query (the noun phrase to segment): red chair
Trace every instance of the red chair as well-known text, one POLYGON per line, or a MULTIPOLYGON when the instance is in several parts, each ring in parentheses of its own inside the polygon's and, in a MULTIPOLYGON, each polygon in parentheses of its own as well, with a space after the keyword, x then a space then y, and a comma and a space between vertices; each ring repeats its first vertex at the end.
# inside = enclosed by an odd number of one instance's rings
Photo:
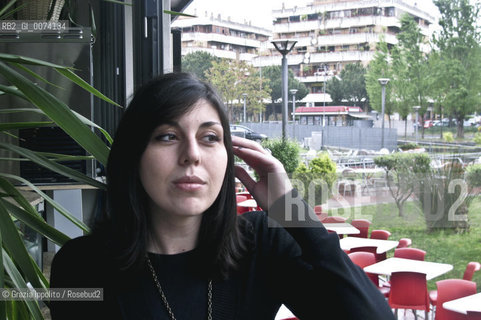
POLYGON ((469 262, 466 267, 463 277, 464 280, 472 280, 473 275, 475 271, 479 271, 481 268, 481 264, 478 262, 469 262))
POLYGON ((342 223, 346 222, 347 219, 343 217, 339 216, 327 216, 321 221, 324 223, 342 223))
POLYGON ((370 236, 371 239, 375 239, 386 240, 390 237, 391 233, 389 231, 385 230, 372 230, 370 236))
POLYGON ((369 228, 369 227, 371 223, 369 220, 365 219, 353 219, 351 222, 351 224, 355 227, 360 230, 360 233, 358 234, 350 235, 356 237, 368 238, 369 228))
POLYGON ((448 279, 442 280, 436 282, 437 289, 438 295, 437 299, 435 316, 435 320, 457 320, 466 319, 466 316, 462 314, 448 310, 443 308, 443 303, 447 301, 453 300, 477 293, 476 292, 476 283, 471 281, 459 279, 448 279))
MULTIPOLYGON (((476 262, 469 262, 467 265, 462 279, 465 280, 472 280, 473 275, 475 271, 479 271, 481 266, 480 263, 476 262)), ((437 304, 438 297, 438 293, 437 290, 431 290, 429 293, 430 303, 435 307, 437 304)))
POLYGON ((397 248, 403 248, 411 246, 412 242, 413 241, 409 238, 401 238, 399 241, 397 248))
MULTIPOLYGON (((244 213, 249 211, 250 209, 247 207, 237 206, 237 214, 240 215, 244 213)), ((236 203, 239 203, 244 201, 248 199, 249 198, 245 195, 236 195, 236 203)))
POLYGON ((321 205, 317 205, 315 206, 314 207, 314 211, 317 216, 321 222, 328 216, 328 214, 327 212, 323 212, 322 207, 321 205))
MULTIPOLYGON (((398 309, 425 310, 425 319, 428 319, 428 315, 430 306, 428 297, 426 275, 422 273, 412 272, 392 272, 390 280, 391 286, 388 301, 391 308, 396 309, 396 319, 397 317, 398 309)), ((416 311, 413 311, 416 319, 417 319, 416 311)))
POLYGON ((416 248, 396 248, 394 252, 394 257, 401 258, 409 259, 418 260, 424 261, 426 252, 423 250, 416 248))
MULTIPOLYGON (((371 252, 363 251, 359 251, 355 252, 352 252, 348 254, 353 263, 357 265, 363 269, 365 267, 373 264, 377 262, 375 254, 371 252)), ((366 272, 366 274, 375 285, 381 292, 385 297, 388 297, 390 291, 390 287, 379 287, 379 278, 377 274, 369 273, 366 272)))
POLYGON ((377 247, 371 246, 366 246, 362 247, 351 248, 350 251, 351 252, 369 252, 374 254, 375 256, 376 262, 378 262, 386 259, 386 257, 385 253, 378 254, 377 251, 377 247))

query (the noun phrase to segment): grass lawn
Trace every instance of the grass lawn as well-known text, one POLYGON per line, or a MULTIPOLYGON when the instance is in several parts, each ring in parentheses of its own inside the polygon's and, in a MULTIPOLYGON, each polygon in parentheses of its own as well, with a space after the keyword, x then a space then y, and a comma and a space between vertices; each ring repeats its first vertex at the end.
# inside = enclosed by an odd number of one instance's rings
MULTIPOLYGON (((380 229, 385 229, 392 233, 390 239, 397 240, 404 237, 411 238, 413 247, 422 249, 426 251, 425 261, 448 263, 453 265, 454 269, 448 273, 427 282, 429 290, 436 289, 436 281, 449 278, 462 278, 467 263, 471 261, 476 261, 481 262, 481 196, 477 196, 470 204, 468 216, 470 227, 468 231, 459 233, 452 230, 441 230, 428 233, 426 229, 424 218, 421 210, 414 201, 406 202, 405 207, 405 217, 399 217, 397 208, 395 203, 371 205, 358 208, 356 212, 351 211, 356 217, 369 219, 372 223, 369 230, 380 229)), ((474 274, 473 279, 477 284, 478 289, 481 288, 481 270, 474 274)), ((331 214, 347 216, 347 212, 343 213, 341 208, 340 210, 331 214)), ((393 251, 389 251, 387 257, 393 256, 393 251)))

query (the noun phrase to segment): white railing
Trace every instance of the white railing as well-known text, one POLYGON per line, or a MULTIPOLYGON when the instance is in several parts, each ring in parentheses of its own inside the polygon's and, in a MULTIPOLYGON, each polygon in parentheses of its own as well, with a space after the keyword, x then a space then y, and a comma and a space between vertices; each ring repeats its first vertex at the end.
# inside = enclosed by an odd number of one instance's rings
POLYGON ((233 51, 223 50, 216 48, 193 47, 183 47, 182 50, 182 55, 184 55, 195 52, 200 51, 206 52, 211 54, 211 55, 223 58, 230 59, 239 59, 243 61, 247 61, 249 62, 253 60, 253 59, 258 56, 256 54, 246 53, 240 53, 233 51))
POLYGON ((253 39, 236 37, 232 36, 213 33, 205 33, 197 32, 191 33, 185 32, 187 33, 182 33, 182 41, 197 41, 204 42, 213 41, 221 43, 231 44, 256 48, 260 48, 261 44, 261 41, 253 39))

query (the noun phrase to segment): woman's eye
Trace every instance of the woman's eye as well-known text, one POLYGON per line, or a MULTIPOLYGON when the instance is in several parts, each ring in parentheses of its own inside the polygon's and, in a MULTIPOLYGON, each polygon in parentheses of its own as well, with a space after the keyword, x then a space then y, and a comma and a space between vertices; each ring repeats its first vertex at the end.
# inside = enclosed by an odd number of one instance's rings
POLYGON ((215 134, 208 134, 203 137, 204 141, 206 141, 210 143, 217 142, 221 141, 220 140, 220 137, 215 134))
POLYGON ((173 141, 177 139, 176 135, 171 133, 166 133, 168 134, 161 134, 156 136, 155 139, 157 141, 165 141, 163 142, 173 141))

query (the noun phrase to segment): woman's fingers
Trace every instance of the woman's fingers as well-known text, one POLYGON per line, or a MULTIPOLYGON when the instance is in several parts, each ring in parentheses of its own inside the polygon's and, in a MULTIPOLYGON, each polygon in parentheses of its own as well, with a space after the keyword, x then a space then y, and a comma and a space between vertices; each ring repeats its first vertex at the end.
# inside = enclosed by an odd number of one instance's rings
POLYGON ((247 189, 247 191, 248 189, 251 193, 254 188, 256 183, 250 176, 245 169, 239 166, 235 166, 235 175, 247 189))
POLYGON ((232 144, 234 147, 252 149, 250 150, 255 150, 267 155, 269 154, 269 152, 263 148, 260 144, 254 141, 242 138, 236 136, 232 136, 232 144))
POLYGON ((253 141, 248 140, 237 137, 233 137, 233 150, 234 154, 246 162, 246 163, 257 171, 259 175, 263 175, 264 173, 275 172, 284 170, 282 164, 275 158, 271 155, 269 151, 265 150, 261 145, 253 141))

